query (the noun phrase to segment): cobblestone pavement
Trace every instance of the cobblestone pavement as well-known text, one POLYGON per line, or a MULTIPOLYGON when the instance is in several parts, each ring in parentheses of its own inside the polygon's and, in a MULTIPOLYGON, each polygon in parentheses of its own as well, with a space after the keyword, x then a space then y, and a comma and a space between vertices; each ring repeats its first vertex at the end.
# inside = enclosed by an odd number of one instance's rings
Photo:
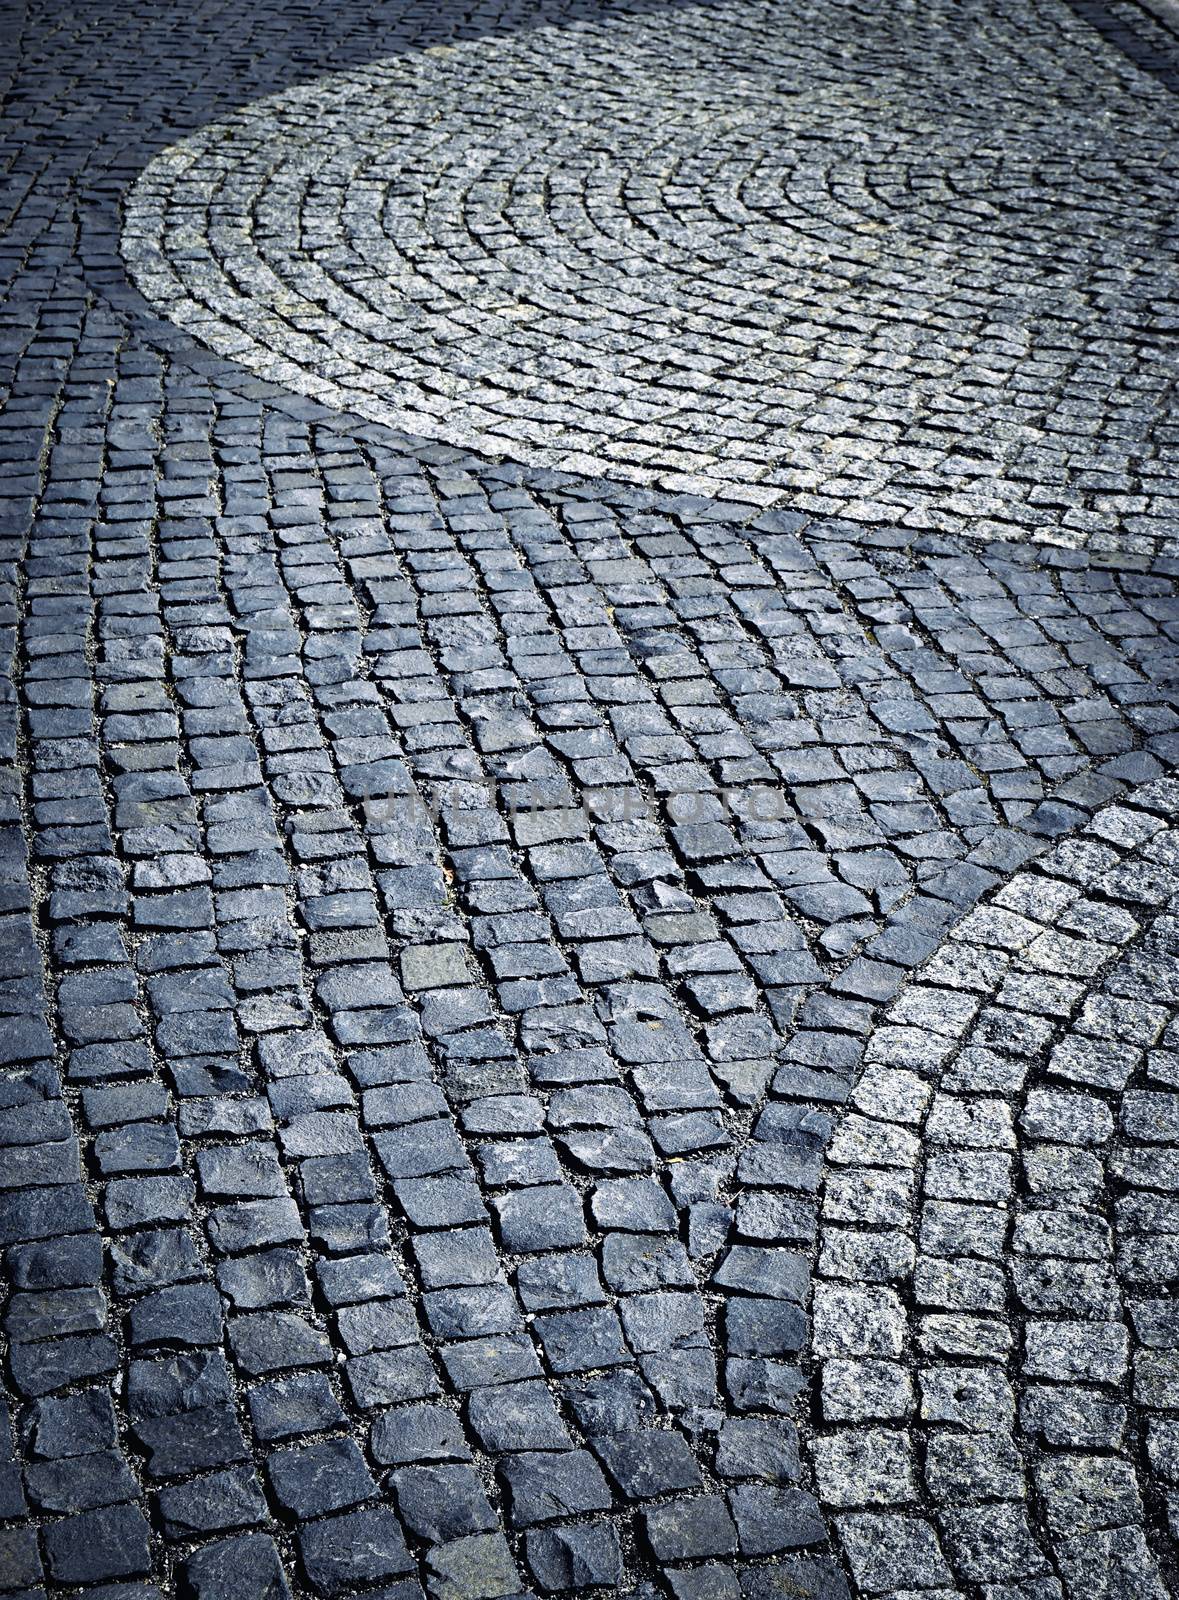
POLYGON ((1179 1573, 1179 637, 1175 228, 1179 34, 1122 0, 717 5, 441 3, 84 3, 10 13, 6 49, 2 468, 5 662, 0 779, 0 1247, 4 1252, 0 1593, 133 1600, 490 1600, 559 1594, 681 1600, 1167 1600, 1179 1573))
POLYGON ((1175 510, 1161 447, 1178 427, 1172 331, 1179 306, 1174 201, 1179 175, 1172 96, 1075 42, 1061 65, 1061 21, 1029 31, 1026 9, 994 10, 947 80, 930 84, 929 57, 948 46, 941 17, 888 31, 803 3, 745 6, 726 15, 693 8, 671 31, 659 14, 529 27, 331 75, 214 121, 155 160, 129 193, 124 250, 134 278, 158 310, 262 376, 417 434, 555 467, 844 517, 981 536, 1051 532, 1071 543, 1148 550, 1175 510))

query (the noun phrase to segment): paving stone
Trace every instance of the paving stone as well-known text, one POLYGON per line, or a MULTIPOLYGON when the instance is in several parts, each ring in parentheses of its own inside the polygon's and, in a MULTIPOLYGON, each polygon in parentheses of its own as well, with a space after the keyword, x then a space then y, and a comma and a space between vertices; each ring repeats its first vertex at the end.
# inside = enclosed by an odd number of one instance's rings
POLYGON ((138 1485, 118 1451, 99 1451, 52 1462, 30 1463, 25 1470, 25 1487, 31 1501, 45 1511, 78 1512, 135 1499, 138 1485))
POLYGON ((7 690, 0 698, 0 1220, 15 1450, 0 1449, 1 1562, 9 1593, 63 1586, 115 1600, 159 1600, 177 1546, 178 1594, 516 1597, 594 1587, 713 1600, 872 1595, 1054 1600, 1162 1592, 1175 1483, 1178 1079, 1174 472, 1174 41, 1149 7, 1026 0, 965 17, 935 8, 607 9, 221 5, 195 19, 141 0, 72 20, 33 4, 9 53, 5 159, 18 175, 3 260, 0 606, 7 690))
POLYGON ((265 1535, 246 1535, 237 1538, 221 1540, 203 1547, 184 1563, 183 1576, 196 1600, 211 1600, 215 1596, 239 1597, 266 1596, 266 1600, 285 1600, 291 1593, 275 1542, 265 1535))
POLYGON ((493 1201, 499 1223, 501 1239, 506 1250, 514 1252, 575 1248, 585 1242, 585 1230, 578 1196, 572 1188, 563 1184, 526 1190, 493 1201))
POLYGON ((59 1583, 90 1584, 107 1579, 146 1574, 149 1570, 148 1525, 141 1512, 132 1505, 119 1505, 68 1517, 50 1527, 44 1535, 48 1570, 59 1583))
POLYGON ((103 1388, 90 1388, 59 1399, 47 1398, 35 1402, 26 1413, 25 1425, 29 1447, 38 1456, 49 1459, 59 1459, 108 1449, 116 1443, 118 1421, 109 1393, 103 1388))
POLYGON ((375 1486, 356 1444, 347 1438, 272 1453, 267 1460, 267 1473, 276 1496, 287 1509, 301 1517, 311 1517, 353 1505, 375 1493, 375 1486))
POLYGON ((529 1532, 525 1541, 527 1563, 535 1580, 545 1592, 560 1592, 597 1585, 617 1588, 623 1577, 622 1555, 617 1535, 610 1525, 596 1526, 591 1524, 567 1529, 548 1529, 529 1532))
POLYGON ((644 1524, 646 1536, 657 1559, 672 1562, 731 1554, 737 1547, 737 1533, 724 1502, 718 1496, 704 1496, 692 1501, 659 1506, 645 1513, 644 1524))
POLYGON ((439 1460, 468 1459, 470 1451, 457 1416, 440 1405, 425 1404, 408 1406, 387 1412, 375 1419, 371 1427, 370 1444, 373 1455, 382 1465, 398 1465, 439 1460))
POLYGON ((313 1522, 302 1529, 299 1536, 300 1556, 315 1592, 327 1595, 355 1593, 355 1585, 391 1579, 414 1571, 416 1564, 407 1549, 400 1529, 391 1511, 384 1507, 375 1507, 313 1522))
POLYGON ((43 1574, 36 1533, 32 1528, 15 1526, 0 1531, 0 1555, 7 1588, 11 1590, 22 1590, 31 1595, 37 1593, 43 1574))
POLYGON ((147 1455, 146 1469, 153 1478, 168 1478, 207 1468, 219 1467, 245 1459, 247 1452, 236 1417, 227 1405, 194 1407, 180 1414, 144 1418, 135 1424, 135 1436, 147 1455))
POLYGON ((522 1452, 505 1460, 500 1469, 508 1492, 511 1521, 516 1528, 573 1514, 610 1509, 612 1501, 606 1481, 593 1458, 583 1450, 556 1454, 522 1452))
POLYGON ((951 1576, 932 1528, 918 1518, 872 1514, 846 1518, 841 1522, 841 1533, 856 1582, 869 1594, 895 1589, 898 1584, 927 1588, 949 1581, 951 1576))
POLYGON ((210 1474, 183 1485, 162 1489, 158 1498, 166 1534, 170 1539, 181 1540, 204 1534, 227 1531, 266 1522, 269 1516, 260 1485, 248 1466, 210 1474))
POLYGON ((346 1417, 326 1379, 321 1373, 307 1372, 257 1385, 248 1391, 247 1399, 252 1423, 259 1438, 268 1442, 326 1430, 342 1424, 346 1417))
POLYGON ((425 1562, 427 1591, 433 1600, 498 1600, 518 1594, 519 1578, 506 1541, 501 1534, 484 1534, 458 1540, 430 1551, 425 1562))
POLYGON ((443 1544, 474 1534, 493 1530, 497 1525, 495 1516, 475 1472, 467 1466, 400 1467, 392 1476, 399 1516, 410 1532, 432 1544, 443 1544))

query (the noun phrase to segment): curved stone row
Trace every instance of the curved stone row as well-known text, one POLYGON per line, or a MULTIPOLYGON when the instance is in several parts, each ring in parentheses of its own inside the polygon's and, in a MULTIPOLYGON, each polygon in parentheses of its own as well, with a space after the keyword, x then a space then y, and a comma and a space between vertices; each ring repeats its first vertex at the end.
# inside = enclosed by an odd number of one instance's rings
POLYGON ((1158 457, 1172 427, 1167 351, 1177 294, 1170 258, 1175 112, 1162 86, 1124 77, 1111 51, 1077 48, 1075 17, 1057 5, 911 13, 896 32, 842 8, 692 9, 669 30, 657 13, 547 26, 366 66, 248 106, 157 156, 130 192, 121 247, 136 283, 160 313, 265 378, 411 433, 574 471, 880 522, 1125 549, 1166 533, 1166 474, 1158 457), (930 64, 952 50, 955 84, 948 94, 930 64))
MULTIPOLYGON (((398 1428, 423 1424, 439 1389, 462 1396, 472 1360, 479 1368, 475 1388, 491 1397, 476 1405, 474 1396, 462 1408, 475 1430, 478 1465, 499 1461, 499 1484, 513 1485, 517 1454, 498 1411, 509 1411, 537 1379, 552 1378, 563 1412, 565 1450, 544 1434, 544 1448, 524 1452, 534 1476, 577 1461, 580 1483, 563 1486, 563 1511, 594 1515, 590 1501, 655 1497, 639 1523, 640 1543, 622 1545, 636 1575, 653 1566, 686 1594, 734 1583, 727 1552, 736 1539, 754 1559, 742 1581, 772 1580, 784 1569, 771 1553, 783 1545, 810 1544, 824 1537, 804 1492, 798 1489, 789 1428, 773 1419, 791 1411, 800 1376, 787 1358, 801 1348, 805 1246, 823 1131, 831 1121, 805 1101, 837 1102, 854 1072, 856 1034, 870 1022, 863 999, 817 1000, 783 1058, 785 1103, 767 1113, 746 1163, 736 1233, 728 1257, 717 1255, 731 1223, 717 1182, 725 1173, 707 1158, 723 1123, 706 1118, 691 1132, 704 1143, 676 1145, 672 1192, 628 1192, 632 1202, 656 1208, 620 1216, 623 1254, 626 1240, 642 1240, 640 1277, 612 1262, 620 1249, 605 1238, 599 1278, 592 1256, 575 1282, 528 1304, 539 1280, 527 1265, 535 1241, 538 1268, 572 1243, 542 1235, 549 1218, 533 1213, 534 1240, 506 1233, 513 1195, 556 1194, 558 1169, 535 1165, 554 1141, 540 1136, 510 1050, 513 1036, 488 1032, 480 985, 459 1003, 459 971, 471 978, 468 932, 491 964, 493 1007, 514 1013, 517 991, 540 1005, 522 1015, 525 1028, 548 1016, 547 1043, 558 1042, 551 1029, 580 1026, 568 1012, 572 980, 519 967, 538 943, 534 915, 537 886, 562 916, 583 914, 576 900, 561 911, 553 888, 586 878, 584 867, 553 876, 542 866, 572 847, 551 834, 572 822, 557 767, 535 765, 547 741, 555 754, 569 736, 569 706, 610 718, 622 742, 604 788, 624 788, 628 772, 621 748, 632 748, 640 771, 642 743, 652 736, 653 701, 632 730, 634 695, 619 696, 620 653, 638 638, 628 624, 648 616, 652 596, 599 590, 599 608, 611 594, 619 633, 611 655, 597 635, 583 639, 565 634, 583 678, 608 692, 537 700, 525 667, 538 653, 545 662, 544 682, 554 685, 555 659, 549 646, 537 651, 552 627, 529 597, 535 591, 499 522, 520 529, 527 522, 536 537, 539 503, 510 484, 514 475, 482 468, 492 518, 475 518, 477 484, 465 464, 420 465, 369 438, 359 446, 337 432, 314 439, 300 426, 227 397, 216 404, 180 372, 166 379, 157 411, 169 440, 159 456, 156 492, 164 509, 157 538, 146 538, 123 516, 120 537, 97 545, 105 679, 134 674, 132 689, 107 688, 99 708, 105 758, 126 811, 113 819, 122 855, 162 851, 170 876, 166 884, 141 879, 135 909, 142 930, 154 928, 161 906, 192 897, 190 878, 204 853, 224 883, 212 906, 216 948, 201 934, 132 934, 137 962, 151 969, 166 950, 191 1015, 183 1023, 158 1016, 157 1043, 180 1098, 180 1130, 193 1136, 191 1170, 198 1180, 202 1233, 212 1241, 218 1281, 228 1294, 228 1347, 246 1381, 241 1409, 274 1513, 257 1500, 219 1505, 216 1515, 280 1529, 294 1517, 298 1540, 288 1570, 330 1593, 333 1584, 395 1570, 408 1557, 382 1513, 381 1498, 398 1506, 415 1551, 423 1539, 427 1576, 444 1585, 449 1571, 487 1568, 484 1582, 509 1581, 506 1548, 495 1543, 499 1516, 525 1531, 518 1546, 529 1571, 620 1574, 612 1520, 565 1529, 544 1515, 535 1531, 513 1495, 486 1531, 472 1531, 483 1512, 476 1474, 463 1489, 455 1470, 472 1444, 453 1437, 444 1452, 457 1460, 393 1456, 393 1473, 376 1501, 374 1469, 388 1466, 398 1428), (441 1263, 490 1238, 471 1161, 450 1135, 445 1102, 434 1090, 415 1100, 421 1073, 430 1067, 475 1145, 483 1192, 489 1184, 498 1242, 513 1273, 522 1319, 494 1283, 459 1284, 465 1317, 485 1320, 439 1323, 448 1288, 434 1283, 430 1237, 444 1241, 441 1263), (685 1313, 696 1272, 717 1267, 712 1296, 736 1292, 733 1311, 706 1327, 728 1353, 725 1408, 736 1408, 717 1433, 716 1421, 699 1414, 717 1397, 708 1378, 712 1354, 691 1364, 691 1318, 677 1335, 672 1299, 685 1313), (198 1037, 214 1048, 216 1030, 239 1029, 259 1040, 215 1122, 205 1082, 182 1057, 198 1037), (297 1259, 323 1262, 295 1366, 252 1370, 246 1333, 260 1320, 291 1339, 303 1314, 297 1259), (622 1380, 635 1359, 669 1415, 683 1414, 699 1459, 675 1463, 667 1426, 650 1429, 642 1420, 654 1414, 632 1379, 622 1380), (343 1502, 292 1499, 300 1490, 283 1486, 295 1467, 312 1474, 317 1462, 348 1470, 343 1502), (430 786, 441 786, 443 839, 416 812, 374 803, 406 800, 404 759, 430 786), (495 769, 502 799, 504 786, 525 779, 541 791, 517 817, 487 810, 487 760, 508 763, 495 769), (268 1165, 267 1186, 279 1175, 280 1192, 254 1197, 237 1162, 236 1203, 216 1207, 230 1152, 248 1151, 254 1181, 268 1165), (689 1256, 673 1237, 652 1252, 659 1206, 678 1199, 697 1214, 688 1229, 689 1256), (473 1522, 430 1522, 411 1493, 455 1493, 473 1522), (239 1253, 252 1285, 265 1262, 267 1309, 257 1312, 220 1257, 239 1253), (454 871, 461 889, 460 909, 474 920, 457 919, 446 906, 442 882, 419 867, 433 855, 454 871), (425 1059, 411 1045, 420 1018, 459 1005, 450 1033, 432 1030, 425 1059), (464 565, 441 552, 456 548, 485 552, 477 565, 491 588, 455 582, 464 565), (397 1251, 400 1278, 379 1275, 383 1236, 399 1241, 408 1223, 410 1252, 397 1251), (347 1297, 356 1289, 328 1287, 366 1261, 365 1298, 354 1313, 347 1297), (278 1114, 277 1170, 264 1126, 222 1121, 254 1110, 265 1123, 278 1114), (173 754, 178 733, 194 765, 185 784, 151 777, 190 758, 173 754), (688 1339, 672 1361, 642 1348, 650 1334, 688 1339), (247 1094, 257 1064, 273 1080, 267 1103, 234 1097, 247 1094), (365 1143, 383 1166, 381 1189, 352 1157, 365 1143), (234 1216, 258 1229, 272 1221, 292 1231, 272 1238, 266 1233, 225 1231, 234 1216), (343 1342, 346 1388, 321 1382, 343 1342), (146 683, 149 662, 170 662, 163 696, 146 683), (509 661, 521 671, 509 722, 503 708, 509 661), (400 1285, 408 1281, 418 1333, 399 1311, 400 1285), (160 585, 164 607, 119 599, 160 585), (522 710, 532 696, 545 724, 527 734, 522 710), (525 1322, 544 1367, 534 1369, 519 1336, 525 1322), (397 998, 408 966, 418 1000, 407 1008, 397 998), (216 529, 200 527, 201 495, 217 511, 216 529), (711 1486, 714 1472, 729 1491, 734 1522, 711 1486), (595 1456, 569 1449, 587 1424, 595 1456), (423 1147, 431 1164, 425 1171, 400 1165, 423 1147), (403 1394, 404 1380, 417 1370, 421 1396, 403 1394), (264 1410, 267 1395, 283 1400, 277 1423, 264 1410), (276 889, 289 882, 295 921, 276 889), (330 539, 322 534, 322 508, 332 506, 330 539), (614 1461, 607 1491, 597 1460, 614 1461), (394 945, 374 923, 378 904, 394 945), (535 751, 523 773, 511 761, 535 751), (683 1516, 676 1517, 677 1496, 688 1490, 683 1516), (207 444, 225 454, 213 469, 207 444), (645 1335, 638 1319, 646 1308, 652 1316, 645 1335), (360 1090, 361 1122, 349 1111, 360 1090), (297 1215, 284 1191, 308 1207, 297 1215), (465 617, 470 639, 453 630, 465 617)), ((646 1074, 649 1095, 657 1065, 628 1064, 621 1028, 689 1030, 677 1035, 675 1083, 682 1089, 684 1039, 696 1028, 692 1006, 668 992, 655 1011, 655 968, 623 972, 609 926, 569 924, 542 940, 584 952, 573 959, 597 999, 585 1010, 586 1036, 559 1062, 572 1078, 538 1080, 539 1095, 556 1147, 575 1156, 572 1192, 591 1188, 589 1221, 601 1222, 600 1197, 650 1148, 643 1130, 693 1120, 640 1101, 641 1120, 619 1134, 616 1094, 600 1085, 616 1072, 646 1074)), ((628 889, 664 887, 636 905, 652 931, 685 912, 668 894, 708 876, 692 850, 694 835, 669 835, 668 851, 661 829, 647 830, 647 874, 632 872, 628 889)), ((189 1581, 208 1586, 239 1556, 264 1573, 275 1558, 269 1535, 246 1533, 247 1546, 213 1542, 187 1562, 189 1581)), ((585 587, 572 554, 560 554, 546 530, 548 561, 528 544, 529 572, 564 572, 565 587, 554 595, 555 615, 568 625, 603 629, 591 615, 576 622, 569 601, 585 587)), ((189 1306, 169 1303, 168 1316, 145 1331, 146 1342, 204 1346, 189 1306)), ((133 1170, 151 1153, 142 1107, 128 1102, 133 1170)), ((120 976, 100 950, 79 951, 90 985, 110 983, 120 976)), ((738 901, 767 892, 738 876, 722 920, 733 928, 758 926, 731 915, 738 901)), ((786 1561, 797 1582, 837 1585, 829 1566, 786 1561)), ((721 1091, 739 1090, 724 1119, 740 1116, 741 1081, 722 1048, 721 1091)), ((658 703, 688 729, 698 714, 689 699, 668 693, 658 703)), ((705 1036, 722 1042, 732 1021, 745 1028, 744 999, 729 1024, 704 1024, 705 1036)), ((570 531, 591 501, 575 487, 569 500, 570 531)), ((185 1229, 164 1227, 166 1271, 185 1229)), ((189 1495, 210 1496, 220 1474, 192 1479, 189 1495)), ((530 1389, 529 1428, 551 1401, 530 1389)), ((881 899, 892 927, 910 902, 881 899)), ((87 849, 89 836, 64 832, 57 843, 87 849)), ((175 1463, 182 1480, 188 1468, 217 1465, 205 1457, 175 1463)), ((824 859, 800 832, 794 853, 824 859)), ((631 847, 624 853, 637 866, 636 841, 624 833, 617 842, 631 847)), ((499 1276, 494 1252, 475 1271, 499 1276)), ((759 852, 781 855, 772 830, 759 852)), ((531 1059, 549 1075, 556 1062, 544 1054, 531 1059)), ((898 748, 895 735, 881 740, 881 756, 898 748)), ((703 930, 691 926, 686 944, 699 946, 703 930)), ((133 1228, 169 1218, 132 1218, 133 1228)), ((160 1233, 137 1234, 138 1249, 160 1233)), ((764 1033, 759 1048, 781 1049, 764 1033)), ((686 622, 697 608, 679 601, 686 622)), ((755 833, 738 849, 741 856, 757 841, 755 833)))
POLYGON ((1174 780, 1164 780, 1109 808, 966 916, 883 1018, 868 1043, 865 1070, 829 1151, 815 1301, 815 1352, 821 1366, 820 1428, 809 1444, 818 1484, 861 1592, 975 1593, 976 1587, 1082 1598, 1131 1592, 1165 1600, 1176 1569, 1174 1293, 1175 920, 1179 889, 1174 780))
MULTIPOLYGON (((0 1509, 0 1588, 24 1596, 72 1586, 115 1600, 354 1594, 387 1600, 464 1600, 566 1592, 727 1600, 881 1592, 862 1548, 897 1536, 882 1522, 846 1530, 844 1512, 890 1514, 887 1483, 865 1504, 838 1489, 842 1444, 807 1414, 807 1294, 825 1146, 876 1038, 876 1013, 979 898, 1113 795, 1126 805, 1174 760, 1174 579, 1135 481, 1067 482, 1069 514, 1118 519, 1107 556, 952 540, 759 507, 760 489, 675 495, 489 461, 299 401, 151 321, 120 281, 111 211, 137 165, 167 134, 329 60, 385 56, 470 25, 443 14, 272 11, 223 18, 227 44, 195 87, 172 55, 185 20, 141 2, 129 23, 28 19, 31 151, 15 163, 17 312, 3 458, 16 464, 6 509, 31 542, 6 547, 21 701, 10 746, 33 871, 11 837, 18 962, 46 955, 54 1033, 12 1028, 7 1145, 5 1364, 17 1430, 0 1509), (106 122, 54 112, 64 91, 118 111, 106 122), (67 1275, 96 1271, 92 1202, 107 1240, 101 1292, 67 1275), (22 1261, 57 1278, 24 1286, 22 1261), (61 1081, 37 1065, 55 1045, 61 1081)), ((743 186, 737 217, 786 217, 796 240, 869 239, 878 226, 929 243, 940 213, 965 229, 974 172, 1045 247, 1060 233, 980 144, 921 152, 865 157, 861 80, 886 90, 961 14, 788 13, 801 39, 785 43, 779 7, 757 24, 792 60, 842 144, 816 199, 789 126, 773 124, 782 158, 743 186)), ((749 147, 749 108, 717 109, 712 152, 684 99, 658 138, 610 133, 636 173, 665 158, 681 168, 626 188, 604 156, 563 200, 545 175, 562 236, 540 235, 544 258, 583 275, 597 330, 638 225, 648 258, 742 296, 699 252, 726 229, 691 209, 749 147)), ((489 74, 562 85, 568 112, 600 106, 603 51, 624 39, 635 55, 611 71, 640 107, 670 95, 664 58, 696 80, 715 41, 749 65, 751 22, 714 7, 552 22, 484 43, 489 74)), ((1063 104, 1129 105, 1165 128, 1159 98, 1061 12, 1017 9, 990 20, 965 75, 986 99, 983 46, 1054 80, 1063 104)), ((1166 1281, 1166 1110, 1155 1096, 1118 1151, 1120 1267, 1128 1283, 1166 1281)), ((369 176, 343 153, 324 188, 261 185, 255 232, 279 268, 294 195, 319 229, 355 226, 379 272, 404 217, 371 229, 369 176)), ((424 85, 470 149, 472 46, 376 66, 374 83, 424 85)), ((1167 1321, 1156 1305, 1141 1315, 1152 1471, 1169 1473, 1167 1321)), ((854 1307, 823 1296, 862 1275, 864 1246, 842 1236, 820 1257, 819 1345, 855 1326, 854 1307)), ((507 214, 416 127, 402 131, 474 226, 507 214)), ((1134 176, 1114 210, 1135 250, 1157 225, 1166 171, 1134 176)), ((1092 1583, 1114 1580, 1140 1545, 1106 1509, 1092 1583)), ((353 312, 363 267, 322 250, 331 308, 353 312)), ((924 115, 958 136, 968 121, 926 77, 924 115)), ((969 1600, 1014 1600, 1004 1588, 950 1557, 969 1600)), ((529 236, 535 162, 514 194, 511 224, 529 236)), ((1053 1548, 1052 1486, 1034 1504, 1034 1541, 1053 1548)), ((477 287, 447 278, 429 309, 477 302, 477 287)), ((218 240, 236 248, 239 191, 217 213, 218 240)), ((1037 1411, 1051 1454, 1072 1413, 1037 1411)), ((549 144, 574 171, 586 130, 549 144)), ((20 984, 20 1015, 37 1017, 36 983, 20 984)), ((1157 1496, 1144 1521, 1163 1564, 1157 1496)), ((711 301, 699 348, 720 348, 711 301)), ((938 1565, 904 1582, 946 1587, 938 1565)), ((276 374, 298 393, 311 366, 276 374)))

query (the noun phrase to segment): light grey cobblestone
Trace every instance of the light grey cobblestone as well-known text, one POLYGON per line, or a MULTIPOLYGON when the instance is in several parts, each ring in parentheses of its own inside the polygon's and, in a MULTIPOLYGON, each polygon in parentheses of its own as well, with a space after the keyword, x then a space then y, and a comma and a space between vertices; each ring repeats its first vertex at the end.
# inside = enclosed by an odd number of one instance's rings
MULTIPOLYGON (((1156 1297, 1169 1275, 1165 1194, 1138 1165, 1166 1134, 1147 1109, 1166 1105, 1166 1092, 1147 1089, 1154 1051, 1140 1047, 1108 1080, 1091 1084, 1074 1073, 1072 1041, 1085 1039, 1107 1006, 1118 1005, 1127 1032, 1140 1028, 1143 1046, 1164 1045, 1174 1021, 1162 964, 1173 959, 1167 908, 1175 902, 1172 781, 1138 789, 1129 805, 1107 807, 1074 839, 1045 855, 962 921, 927 969, 952 987, 977 939, 1001 946, 1006 958, 985 989, 976 985, 967 1014, 946 1019, 952 1052, 907 1070, 896 1057, 868 1080, 880 1136, 863 1140, 849 1178, 870 1184, 874 1168, 887 1167, 890 1133, 920 1120, 917 1207, 910 1213, 911 1253, 883 1291, 865 1272, 846 1288, 825 1241, 840 1236, 846 1191, 837 1193, 818 1263, 815 1303, 836 1292, 856 1306, 886 1292, 902 1317, 878 1304, 873 1327, 914 1364, 918 1403, 893 1412, 894 1429, 846 1428, 847 1412, 824 1406, 823 1423, 810 1445, 824 1498, 853 1507, 897 1506, 882 1534, 904 1547, 939 1551, 961 1588, 1042 1580, 1043 1590, 1078 1598, 1091 1592, 1167 1594, 1175 1508, 1146 1442, 1161 1435, 1152 1409, 1167 1402, 1166 1388, 1139 1377, 1157 1364, 1141 1333, 1167 1305, 1156 1297), (1041 959, 1065 925, 1108 926, 1111 939, 1085 941, 1084 979, 1060 1006, 1041 959), (988 1081, 975 1071, 979 1032, 985 1026, 1005 1070, 988 1081), (920 1497, 927 1509, 919 1525, 903 1510, 920 1497), (946 1182, 955 1170, 969 1179, 956 1193, 946 1182), (1009 1155, 976 1164, 995 1147, 1009 1155), (1152 883, 1149 900, 1130 885, 1152 883)), ((872 1593, 876 1571, 859 1512, 834 1519, 860 1585, 872 1593)), ((820 1361, 838 1352, 824 1346, 818 1308, 813 1348, 820 1361)))
POLYGON ((92 2, 74 16, 34 6, 12 27, 6 74, 0 483, 0 960, 5 978, 0 1036, 0 1593, 121 1600, 509 1600, 568 1593, 646 1600, 1066 1600, 1168 1593, 1176 1577, 1179 1025, 1174 1019, 1176 760, 1173 349, 1174 52, 1162 24, 1122 1, 999 0, 966 8, 630 5, 177 8, 92 2))

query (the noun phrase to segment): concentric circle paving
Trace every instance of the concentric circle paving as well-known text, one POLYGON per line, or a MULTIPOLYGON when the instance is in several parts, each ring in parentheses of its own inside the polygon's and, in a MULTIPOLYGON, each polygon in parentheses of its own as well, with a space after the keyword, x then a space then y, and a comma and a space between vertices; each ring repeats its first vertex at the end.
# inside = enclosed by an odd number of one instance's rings
POLYGON ((0 710, 0 1595, 118 1600, 1163 1600, 1176 1575, 1176 921, 1179 567, 1173 557, 1173 117, 1164 33, 1122 0, 956 5, 460 7, 368 1, 32 4, 11 37, 0 518, 7 692, 0 710))
POLYGON ((571 471, 925 528, 1030 534, 1072 544, 1153 523, 1161 446, 1175 426, 1175 112, 1165 89, 1119 78, 1101 52, 1069 49, 1080 23, 1060 5, 1041 7, 1031 41, 1022 8, 970 12, 948 78, 931 54, 931 23, 912 12, 884 48, 839 8, 680 9, 671 29, 661 12, 527 29, 331 76, 251 105, 187 138, 153 161, 130 193, 122 247, 136 282, 161 313, 262 376, 414 434, 571 471))
POLYGON ((1133 808, 1115 806, 968 915, 875 1029, 850 1114, 833 1141, 815 1305, 815 1348, 822 1360, 822 1429, 811 1444, 822 1499, 843 1508, 836 1524, 861 1589, 891 1591, 899 1584, 1030 1584, 1048 1594, 1056 1572, 1069 1595, 1134 1594, 1165 1600, 1176 1571, 1175 1310, 1170 1296, 1177 1251, 1171 1135, 1179 1107, 1174 996, 1179 869, 1173 784, 1139 790, 1133 808))

